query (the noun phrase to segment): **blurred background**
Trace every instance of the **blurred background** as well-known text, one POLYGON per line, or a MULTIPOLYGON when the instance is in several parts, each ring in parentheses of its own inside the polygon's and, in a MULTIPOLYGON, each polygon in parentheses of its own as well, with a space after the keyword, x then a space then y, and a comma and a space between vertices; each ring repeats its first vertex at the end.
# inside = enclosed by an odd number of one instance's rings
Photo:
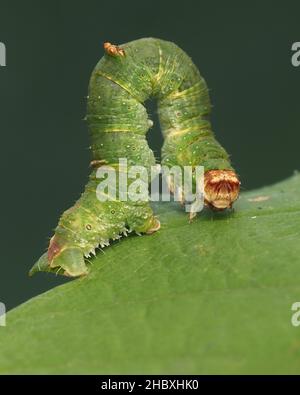
MULTIPOLYGON (((190 55, 207 81, 213 105, 212 124, 217 137, 231 155, 233 163, 241 177, 243 189, 251 189, 276 182, 291 175, 299 167, 300 119, 299 114, 300 84, 300 67, 292 67, 292 43, 300 41, 299 17, 300 1, 275 2, 271 1, 169 1, 116 0, 106 1, 31 1, 21 2, 0 0, 0 41, 7 46, 7 67, 0 67, 1 173, 1 250, 0 299, 9 309, 35 295, 67 280, 43 273, 29 278, 26 273, 44 250, 61 213, 74 203, 83 189, 89 173, 88 129, 82 120, 85 115, 87 87, 91 71, 103 53, 102 45, 106 40, 119 44, 139 38, 151 36, 173 41, 190 55)), ((162 141, 154 104, 150 103, 147 108, 156 125, 149 137, 150 145, 158 157, 162 141)))

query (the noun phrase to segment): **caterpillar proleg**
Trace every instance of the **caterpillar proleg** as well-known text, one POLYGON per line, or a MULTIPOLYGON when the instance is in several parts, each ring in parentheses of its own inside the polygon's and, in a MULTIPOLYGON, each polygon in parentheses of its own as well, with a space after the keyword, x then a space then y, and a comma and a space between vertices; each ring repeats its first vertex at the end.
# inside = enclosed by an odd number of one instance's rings
MULTIPOLYGON (((88 90, 87 113, 86 118, 91 136, 92 170, 87 184, 83 193, 75 205, 63 213, 52 237, 47 251, 32 268, 31 274, 40 270, 57 272, 74 277, 89 273, 84 259, 95 253, 95 248, 108 246, 110 242, 132 231, 139 233, 152 233, 160 229, 160 224, 147 201, 121 201, 117 199, 101 202, 96 198, 97 178, 97 168, 109 165, 115 168, 118 174, 121 170, 118 166, 118 158, 126 158, 131 165, 142 165, 148 169, 155 164, 155 159, 145 137, 152 123, 143 104, 150 97, 157 98, 159 118, 164 140, 162 151, 162 164, 166 166, 204 166, 204 199, 207 206, 216 210, 221 210, 231 207, 239 193, 240 182, 231 164, 227 153, 214 137, 208 117, 210 110, 210 103, 208 91, 205 81, 188 55, 174 43, 152 38, 144 38, 118 46, 108 43, 104 44, 105 54, 98 63, 92 73, 88 90)), ((171 180, 168 188, 175 189, 171 180)))

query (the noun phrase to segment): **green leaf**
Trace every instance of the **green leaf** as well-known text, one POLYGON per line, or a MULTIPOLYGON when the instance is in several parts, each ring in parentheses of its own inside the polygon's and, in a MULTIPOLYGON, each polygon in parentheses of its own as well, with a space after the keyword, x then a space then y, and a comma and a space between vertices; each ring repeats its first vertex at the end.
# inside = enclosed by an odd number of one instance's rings
POLYGON ((242 194, 233 213, 202 212, 190 225, 186 214, 176 205, 162 202, 154 207, 162 223, 162 229, 154 235, 141 237, 135 236, 126 238, 106 249, 93 260, 90 275, 55 288, 31 300, 8 313, 6 327, 0 327, 0 369, 1 373, 178 373, 202 374, 300 373, 300 328, 292 325, 292 304, 300 299, 300 199, 300 175, 295 175, 289 179, 273 186, 242 194))

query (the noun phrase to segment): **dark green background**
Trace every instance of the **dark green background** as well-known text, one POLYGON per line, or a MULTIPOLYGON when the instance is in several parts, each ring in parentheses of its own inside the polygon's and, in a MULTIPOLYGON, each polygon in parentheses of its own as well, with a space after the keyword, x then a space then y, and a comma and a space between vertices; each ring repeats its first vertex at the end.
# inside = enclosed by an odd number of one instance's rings
MULTIPOLYGON (((103 52, 102 42, 121 43, 143 37, 151 36, 174 41, 188 53, 199 67, 209 86, 213 105, 212 121, 217 137, 231 154, 233 162, 241 177, 243 188, 248 189, 275 182, 292 174, 299 166, 300 119, 299 115, 300 69, 291 65, 291 44, 300 40, 300 2, 250 1, 142 1, 83 1, 78 4, 72 1, 48 1, 4 2, 0 0, 0 40, 7 46, 7 67, 0 67, 1 158, 1 251, 0 300, 10 308, 36 294, 66 280, 43 274, 28 279, 27 271, 47 246, 48 240, 61 212, 72 205, 83 189, 89 172, 89 142, 86 126, 82 119, 85 114, 85 97, 90 73, 103 52)), ((158 124, 149 138, 152 148, 158 151, 162 142, 158 124)), ((155 106, 150 104, 149 111, 156 121, 155 106)))

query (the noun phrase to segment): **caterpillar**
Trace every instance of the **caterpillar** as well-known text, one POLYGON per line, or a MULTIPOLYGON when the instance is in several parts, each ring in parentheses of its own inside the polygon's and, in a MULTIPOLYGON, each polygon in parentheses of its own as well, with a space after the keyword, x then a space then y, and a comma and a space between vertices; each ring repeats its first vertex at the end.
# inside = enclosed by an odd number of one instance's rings
MULTIPOLYGON (((155 157, 146 140, 146 134, 152 125, 143 102, 152 97, 157 99, 159 120, 164 138, 162 150, 162 164, 166 166, 204 166, 204 201, 207 206, 215 210, 230 208, 239 195, 240 181, 230 162, 229 155, 214 137, 208 117, 211 107, 206 82, 189 56, 174 43, 154 38, 143 38, 118 46, 108 43, 103 44, 105 53, 94 69, 89 82, 86 119, 88 124, 91 139, 92 169, 88 182, 83 193, 75 205, 63 213, 51 239, 47 250, 32 268, 30 274, 40 270, 55 272, 73 277, 85 275, 88 271, 86 260, 98 247, 102 248, 129 232, 150 234, 160 229, 160 223, 147 201, 121 201, 117 199, 101 202, 96 198, 97 178, 97 169, 107 165, 112 166, 119 174, 118 158, 127 158, 130 165, 143 165, 148 169, 155 164, 155 157)), ((169 187, 172 191, 175 187, 169 179, 169 187)))

